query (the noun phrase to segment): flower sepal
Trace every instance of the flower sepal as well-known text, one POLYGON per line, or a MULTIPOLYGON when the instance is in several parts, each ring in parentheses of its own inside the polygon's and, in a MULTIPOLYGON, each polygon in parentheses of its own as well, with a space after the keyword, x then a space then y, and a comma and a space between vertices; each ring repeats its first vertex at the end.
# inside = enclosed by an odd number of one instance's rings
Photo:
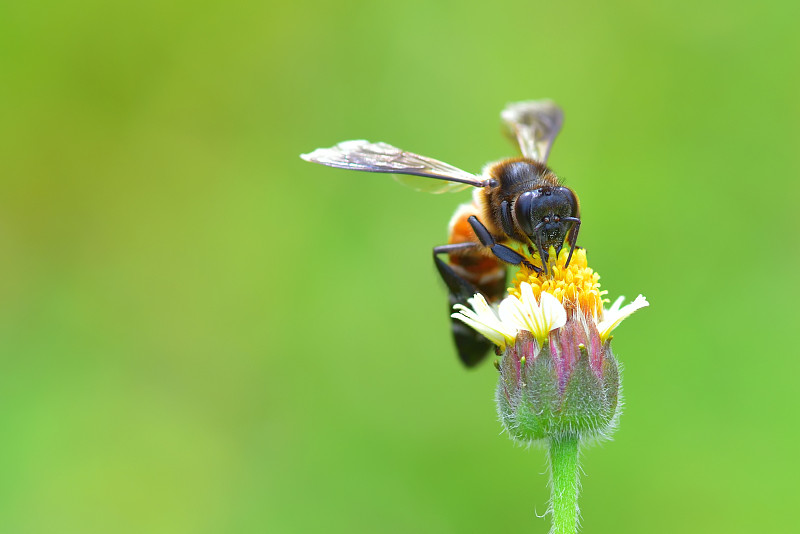
POLYGON ((609 342, 594 345, 600 354, 591 354, 588 344, 575 342, 573 328, 563 328, 551 334, 549 341, 542 346, 526 331, 521 331, 513 345, 509 345, 499 365, 500 375, 497 392, 498 414, 511 438, 519 442, 528 443, 569 435, 587 439, 608 437, 615 425, 620 406, 619 398, 620 382, 618 364, 611 351, 609 342))

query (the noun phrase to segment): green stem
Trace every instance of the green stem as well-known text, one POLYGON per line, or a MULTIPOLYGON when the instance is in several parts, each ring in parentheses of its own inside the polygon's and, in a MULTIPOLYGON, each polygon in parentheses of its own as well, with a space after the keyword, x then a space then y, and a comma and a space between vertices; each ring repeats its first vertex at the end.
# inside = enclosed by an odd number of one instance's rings
POLYGON ((551 471, 552 505, 552 517, 553 523, 551 534, 575 534, 577 530, 578 465, 578 437, 569 435, 550 439, 549 454, 551 471))

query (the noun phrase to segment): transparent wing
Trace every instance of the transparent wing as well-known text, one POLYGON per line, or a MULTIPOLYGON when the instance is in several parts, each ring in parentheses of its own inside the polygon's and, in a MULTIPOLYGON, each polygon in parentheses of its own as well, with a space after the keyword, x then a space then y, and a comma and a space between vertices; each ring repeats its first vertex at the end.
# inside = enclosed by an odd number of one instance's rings
POLYGON ((343 141, 330 148, 320 148, 308 154, 302 154, 301 158, 307 161, 338 168, 381 173, 391 173, 411 176, 396 176, 397 181, 418 190, 436 193, 460 191, 469 187, 483 187, 485 182, 479 177, 440 161, 405 151, 382 142, 372 143, 362 140, 343 141), (427 178, 433 178, 441 181, 432 181, 427 178))
POLYGON ((523 156, 545 163, 547 159, 554 140, 560 131, 563 121, 563 112, 554 102, 546 100, 527 101, 510 104, 502 111, 501 117, 517 140, 523 156))
MULTIPOLYGON (((392 177, 398 182, 417 191, 436 194, 458 192, 473 187, 473 184, 469 184, 461 182, 455 182, 439 180, 432 180, 423 176, 411 175, 397 174, 392 177)), ((484 186, 480 182, 477 186, 484 186)))

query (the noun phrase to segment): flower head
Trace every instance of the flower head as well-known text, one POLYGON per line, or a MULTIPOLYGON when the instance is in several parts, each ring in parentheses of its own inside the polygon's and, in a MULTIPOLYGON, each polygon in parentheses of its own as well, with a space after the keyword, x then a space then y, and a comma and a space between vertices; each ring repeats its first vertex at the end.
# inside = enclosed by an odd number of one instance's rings
POLYGON ((471 307, 456 304, 453 317, 464 322, 493 342, 503 354, 499 367, 500 377, 497 393, 498 410, 507 430, 516 440, 531 441, 569 434, 584 437, 609 435, 619 414, 619 396, 620 384, 618 366, 610 347, 610 332, 635 311, 649 305, 642 295, 624 307, 620 298, 608 309, 603 308, 605 291, 600 291, 599 275, 588 267, 585 249, 576 250, 569 267, 565 267, 568 252, 563 250, 557 256, 552 249, 548 275, 523 267, 516 276, 507 296, 494 310, 479 293, 468 301, 471 307))

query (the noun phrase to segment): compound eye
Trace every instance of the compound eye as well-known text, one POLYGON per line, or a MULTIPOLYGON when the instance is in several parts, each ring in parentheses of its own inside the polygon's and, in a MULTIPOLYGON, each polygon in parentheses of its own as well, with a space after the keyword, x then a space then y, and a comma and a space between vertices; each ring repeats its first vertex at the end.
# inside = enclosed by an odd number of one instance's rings
POLYGON ((553 218, 553 222, 560 222, 560 217, 557 215, 556 214, 553 218))
POLYGON ((533 210, 536 198, 534 193, 530 191, 521 194, 514 203, 514 207, 515 217, 520 228, 526 235, 532 235, 534 224, 535 226, 533 210))
POLYGON ((551 221, 549 216, 545 216, 543 219, 543 222, 547 224, 547 223, 551 223, 549 222, 551 221))

